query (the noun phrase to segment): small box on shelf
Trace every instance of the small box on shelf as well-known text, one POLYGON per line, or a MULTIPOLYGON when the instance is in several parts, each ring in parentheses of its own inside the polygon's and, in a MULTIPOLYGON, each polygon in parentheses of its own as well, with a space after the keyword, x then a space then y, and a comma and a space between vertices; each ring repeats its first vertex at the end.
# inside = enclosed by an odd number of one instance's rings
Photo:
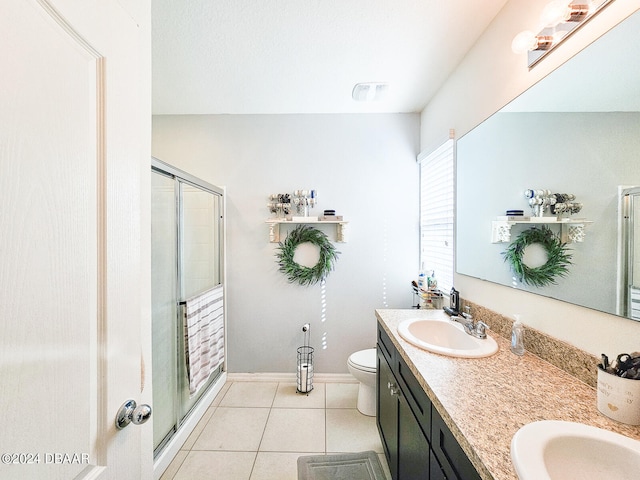
POLYGON ((530 217, 521 215, 506 215, 504 216, 499 216, 498 215, 497 220, 502 221, 530 221, 530 217))

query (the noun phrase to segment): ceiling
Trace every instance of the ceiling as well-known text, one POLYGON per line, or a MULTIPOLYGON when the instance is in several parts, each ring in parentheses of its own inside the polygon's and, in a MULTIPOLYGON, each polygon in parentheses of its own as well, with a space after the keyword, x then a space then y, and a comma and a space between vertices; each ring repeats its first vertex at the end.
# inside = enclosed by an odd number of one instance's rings
POLYGON ((243 114, 420 112, 508 0, 262 0, 152 0, 153 88, 153 114, 243 114), (351 97, 353 86, 360 82, 386 82, 390 85, 385 99, 375 102, 355 102, 351 97))

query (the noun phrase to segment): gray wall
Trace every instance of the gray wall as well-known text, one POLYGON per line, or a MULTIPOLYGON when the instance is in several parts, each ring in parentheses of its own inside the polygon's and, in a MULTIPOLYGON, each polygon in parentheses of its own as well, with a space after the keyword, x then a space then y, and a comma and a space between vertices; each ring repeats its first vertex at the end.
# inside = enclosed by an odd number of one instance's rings
MULTIPOLYGON (((419 114, 354 114, 350 115, 258 115, 156 116, 153 120, 153 156, 227 190, 227 260, 228 368, 229 372, 295 372, 296 348, 303 341, 301 325, 311 323, 311 344, 316 348, 315 369, 316 373, 346 373, 346 360, 353 351, 375 346, 375 308, 408 308, 413 300, 409 285, 418 270, 418 167, 416 163, 420 131, 419 114), (304 287, 287 283, 274 261, 277 244, 269 243, 266 206, 268 194, 311 188, 318 190, 318 205, 311 214, 333 208, 350 222, 348 243, 336 243, 341 255, 327 280, 325 298, 320 285, 304 287)), ((323 225, 319 227, 334 240, 335 227, 323 225)))

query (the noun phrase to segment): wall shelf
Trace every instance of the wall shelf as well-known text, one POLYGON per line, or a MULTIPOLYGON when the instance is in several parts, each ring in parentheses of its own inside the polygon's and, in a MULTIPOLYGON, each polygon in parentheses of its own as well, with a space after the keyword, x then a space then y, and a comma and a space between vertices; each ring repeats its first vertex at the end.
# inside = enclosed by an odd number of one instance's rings
POLYGON ((542 225, 560 225, 560 239, 562 243, 580 243, 584 241, 585 235, 585 228, 594 222, 584 219, 561 219, 559 220, 554 217, 531 217, 527 220, 498 220, 492 221, 492 243, 502 243, 511 241, 511 226, 518 224, 527 224, 531 226, 542 225))
POLYGON ((321 225, 332 224, 336 226, 336 242, 341 243, 347 243, 347 229, 348 221, 338 220, 313 220, 314 217, 310 217, 311 219, 298 220, 298 219, 293 220, 279 219, 269 219, 265 221, 269 226, 269 241, 272 243, 278 243, 280 240, 280 225, 284 224, 287 225, 306 224, 311 225, 321 225))

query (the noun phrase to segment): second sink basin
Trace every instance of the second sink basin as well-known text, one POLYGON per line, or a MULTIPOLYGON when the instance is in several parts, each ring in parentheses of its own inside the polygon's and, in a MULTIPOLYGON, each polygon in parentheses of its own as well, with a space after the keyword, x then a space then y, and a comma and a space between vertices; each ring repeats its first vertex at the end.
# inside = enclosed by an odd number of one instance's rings
POLYGON ((498 350, 498 346, 494 339, 489 336, 485 339, 478 339, 466 333, 460 324, 445 320, 409 319, 399 323, 398 332, 401 337, 413 345, 428 351, 454 357, 469 358, 478 358, 492 355, 498 350))
POLYGON ((610 431, 575 422, 546 420, 526 424, 516 432, 511 443, 511 454, 514 466, 520 480, 566 480, 570 479, 591 480, 634 480, 640 478, 640 441, 635 440, 610 431))

